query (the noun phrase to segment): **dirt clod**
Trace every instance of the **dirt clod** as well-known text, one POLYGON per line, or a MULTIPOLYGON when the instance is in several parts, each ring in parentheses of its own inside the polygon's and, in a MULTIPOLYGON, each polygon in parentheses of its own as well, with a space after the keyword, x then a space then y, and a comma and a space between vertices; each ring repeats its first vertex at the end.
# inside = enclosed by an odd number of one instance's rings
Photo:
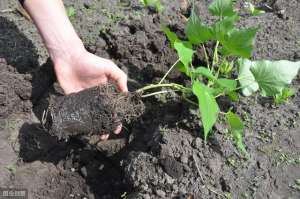
POLYGON ((60 139, 62 138, 66 139, 70 136, 104 134, 111 133, 124 121, 128 123, 134 119, 138 118, 144 111, 144 106, 138 94, 133 93, 123 94, 118 92, 112 84, 109 84, 105 86, 99 86, 84 90, 83 91, 66 96, 62 96, 55 99, 51 104, 46 112, 43 123, 46 129, 48 129, 50 134, 56 136, 60 139))

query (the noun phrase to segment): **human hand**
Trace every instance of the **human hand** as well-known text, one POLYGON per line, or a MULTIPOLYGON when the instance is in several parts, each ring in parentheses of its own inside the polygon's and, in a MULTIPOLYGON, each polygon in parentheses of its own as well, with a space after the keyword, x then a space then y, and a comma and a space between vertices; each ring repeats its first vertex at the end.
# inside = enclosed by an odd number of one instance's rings
POLYGON ((110 60, 99 57, 84 50, 83 52, 66 60, 60 60, 55 62, 54 65, 57 78, 60 85, 66 94, 74 93, 93 86, 106 84, 109 80, 113 80, 116 84, 120 92, 127 92, 127 75, 120 69, 110 60))
MULTIPOLYGON (((127 75, 115 65, 112 61, 98 57, 90 53, 85 49, 82 41, 78 36, 69 19, 65 11, 64 2, 60 0, 50 1, 28 0, 24 2, 24 7, 34 22, 43 40, 54 65, 57 78, 60 85, 66 94, 80 91, 87 88, 107 83, 108 80, 112 80, 116 82, 116 84, 121 92, 127 92, 127 75)), ((119 126, 115 132, 120 132, 122 126, 119 126)), ((109 136, 103 136, 103 138, 107 138, 109 136)))
MULTIPOLYGON (((100 85, 106 84, 109 80, 113 80, 116 84, 118 89, 122 92, 128 92, 127 83, 127 75, 120 69, 111 61, 107 59, 102 58, 90 53, 84 49, 75 53, 71 55, 66 56, 62 56, 58 59, 54 59, 54 66, 58 82, 66 94, 68 94, 81 91, 81 90, 95 86, 100 85)), ((119 134, 122 128, 121 123, 113 133, 119 134)), ((105 141, 110 136, 107 134, 100 137, 105 141)))

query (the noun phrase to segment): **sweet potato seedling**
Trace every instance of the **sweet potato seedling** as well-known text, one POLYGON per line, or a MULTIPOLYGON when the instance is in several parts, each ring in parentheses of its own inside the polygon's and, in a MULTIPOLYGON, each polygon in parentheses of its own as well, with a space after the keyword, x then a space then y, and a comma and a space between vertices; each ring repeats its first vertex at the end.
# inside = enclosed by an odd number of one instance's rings
POLYGON ((166 35, 170 43, 171 47, 175 49, 178 55, 178 60, 173 64, 160 81, 156 84, 148 85, 138 90, 138 92, 143 92, 145 97, 166 93, 171 91, 179 92, 183 99, 199 107, 199 115, 201 119, 204 130, 204 138, 206 142, 214 125, 220 116, 225 118, 230 128, 233 140, 239 150, 245 155, 247 155, 246 148, 243 142, 244 126, 242 121, 239 116, 230 109, 226 112, 221 112, 218 103, 217 99, 222 96, 226 96, 237 102, 240 91, 245 96, 249 96, 258 91, 262 96, 273 97, 279 102, 284 101, 292 93, 286 91, 288 86, 297 74, 300 66, 300 62, 293 62, 284 60, 276 61, 261 60, 257 61, 250 60, 258 27, 252 27, 240 29, 236 28, 235 24, 240 18, 234 9, 232 0, 215 0, 209 5, 208 10, 212 15, 217 17, 216 21, 210 25, 203 23, 193 7, 185 28, 185 40, 181 39, 165 25, 162 25, 162 30, 166 35), (165 79, 175 67, 189 78, 191 82, 190 87, 175 83, 165 83, 165 79), (206 65, 193 65, 193 57, 196 52, 199 46, 205 56, 206 65), (209 41, 214 43, 213 55, 210 58, 205 44, 209 41), (150 93, 144 93, 156 88, 161 88, 161 91, 150 93), (193 101, 196 97, 197 101, 193 101))
POLYGON ((140 0, 142 4, 146 7, 151 8, 153 8, 158 12, 162 11, 163 8, 161 4, 160 0, 140 0))

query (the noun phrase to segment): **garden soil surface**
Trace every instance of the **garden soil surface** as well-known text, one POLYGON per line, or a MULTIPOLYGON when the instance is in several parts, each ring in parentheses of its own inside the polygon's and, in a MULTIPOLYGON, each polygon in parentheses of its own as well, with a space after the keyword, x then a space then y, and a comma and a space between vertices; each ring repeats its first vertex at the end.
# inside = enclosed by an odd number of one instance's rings
MULTIPOLYGON (((203 141, 201 124, 197 116, 197 108, 183 102, 175 94, 146 98, 144 102, 146 107, 145 113, 134 122, 124 125, 123 132, 119 135, 112 135, 106 142, 88 143, 74 136, 67 140, 59 140, 43 129, 39 123, 52 98, 64 95, 55 80, 53 69, 41 40, 32 22, 22 15, 18 8, 17 1, 1 0, 0 7, 0 188, 26 188, 30 199, 63 199, 67 198, 112 199, 122 198, 157 199, 161 198, 202 199, 217 198, 300 199, 300 191, 294 181, 300 178, 300 76, 294 81, 293 86, 298 92, 286 104, 274 106, 271 99, 265 99, 255 96, 247 99, 241 96, 239 102, 229 103, 227 99, 221 99, 222 108, 225 110, 232 106, 235 111, 240 114, 246 123, 245 142, 250 156, 248 160, 241 158, 226 131, 226 127, 221 118, 207 144, 203 141)), ((190 6, 183 0, 169 1, 163 0, 164 9, 161 15, 144 8, 138 0, 101 0, 65 0, 65 6, 75 8, 75 15, 69 17, 89 51, 99 56, 112 59, 129 77, 128 85, 131 91, 153 82, 157 82, 177 59, 176 53, 169 47, 169 43, 160 29, 160 20, 166 24, 182 38, 184 25, 190 12, 190 6)), ((259 16, 249 16, 243 7, 242 1, 237 1, 236 7, 241 13, 240 27, 259 26, 261 31, 257 35, 256 50, 253 55, 255 59, 273 59, 300 60, 300 0, 268 0, 258 2, 267 12, 259 16)), ((204 22, 209 23, 213 20, 208 14, 207 7, 209 0, 195 1, 195 6, 204 22)), ((190 83, 177 71, 173 71, 167 80, 185 84, 190 83)), ((203 64, 203 55, 199 52, 193 61, 198 65, 203 64)))

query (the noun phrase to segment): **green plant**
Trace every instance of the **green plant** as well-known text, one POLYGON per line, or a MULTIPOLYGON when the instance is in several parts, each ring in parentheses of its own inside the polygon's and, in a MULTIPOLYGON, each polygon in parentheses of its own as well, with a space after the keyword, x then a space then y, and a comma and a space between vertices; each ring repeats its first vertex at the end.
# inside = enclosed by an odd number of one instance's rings
POLYGON ((151 7, 156 8, 154 9, 158 12, 161 12, 163 10, 163 6, 161 4, 160 0, 140 0, 142 4, 146 7, 151 7))
POLYGON ((14 173, 16 172, 16 165, 12 164, 5 166, 6 169, 11 172, 14 173))
POLYGON ((275 95, 274 100, 275 104, 278 105, 289 101, 287 100, 295 94, 295 90, 294 90, 290 88, 284 88, 281 93, 275 95))
POLYGON ((294 182, 294 184, 290 185, 290 187, 296 190, 300 191, 300 179, 296 179, 294 182))
POLYGON ((254 16, 258 15, 266 13, 265 12, 265 11, 260 9, 255 6, 250 2, 245 2, 244 4, 246 8, 247 9, 248 9, 251 15, 254 16))
POLYGON ((66 7, 66 12, 68 17, 71 18, 75 17, 76 15, 76 11, 74 7, 70 6, 71 7, 66 7))
POLYGON ((154 89, 160 88, 162 90, 142 95, 145 97, 171 92, 179 92, 184 100, 199 107, 200 112, 200 116, 204 130, 204 138, 206 142, 215 123, 217 122, 220 115, 226 118, 233 140, 238 148, 243 154, 247 155, 246 149, 243 140, 244 126, 242 121, 237 114, 233 113, 231 109, 226 112, 221 112, 216 98, 223 96, 227 96, 233 100, 238 100, 238 91, 241 91, 245 96, 249 96, 259 90, 262 96, 271 96, 282 95, 285 90, 295 76, 296 76, 300 66, 300 62, 292 62, 284 60, 278 61, 269 61, 265 60, 255 61, 248 60, 251 56, 254 45, 255 38, 258 28, 254 27, 239 29, 235 27, 235 23, 239 20, 238 14, 234 11, 232 0, 214 0, 208 8, 210 13, 218 18, 212 25, 207 25, 203 23, 193 8, 185 28, 186 40, 182 40, 166 26, 162 24, 162 30, 166 35, 170 42, 171 47, 177 51, 178 59, 157 84, 152 84, 138 90, 138 92, 145 92, 154 89), (167 76, 175 67, 186 75, 191 81, 190 87, 175 83, 164 83, 167 76), (193 61, 193 57, 198 46, 202 50, 205 58, 206 66, 194 66, 193 61), (214 42, 213 54, 209 57, 205 44, 208 40, 214 42))

